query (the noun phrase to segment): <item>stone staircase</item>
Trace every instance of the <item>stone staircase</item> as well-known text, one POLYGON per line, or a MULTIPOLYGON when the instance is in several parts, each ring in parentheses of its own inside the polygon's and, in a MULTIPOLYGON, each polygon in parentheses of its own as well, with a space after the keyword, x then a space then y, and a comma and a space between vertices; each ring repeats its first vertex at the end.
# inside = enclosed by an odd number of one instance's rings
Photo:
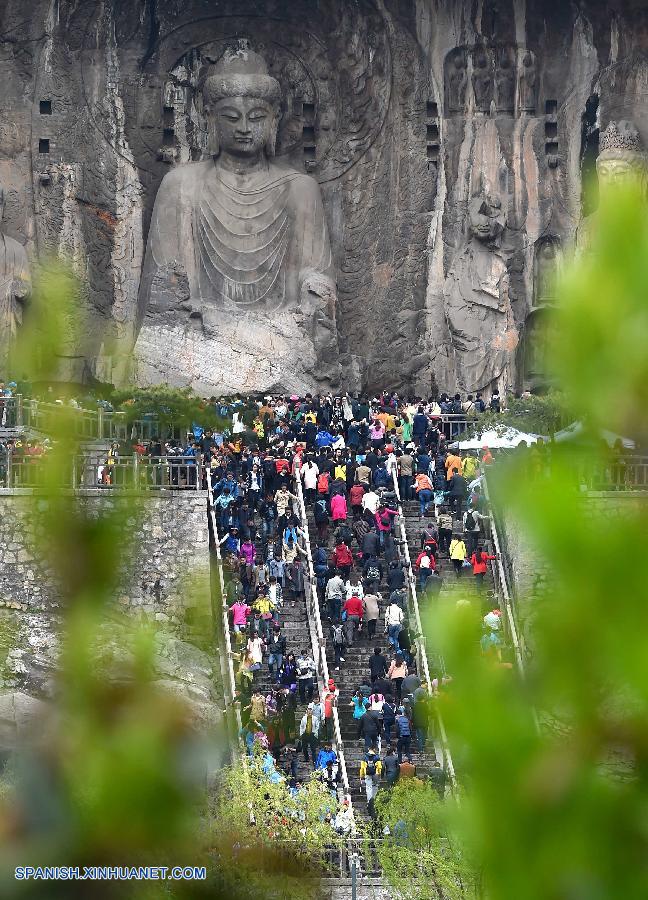
MULTIPOLYGON (((358 739, 358 722, 353 717, 352 696, 361 685, 370 684, 369 659, 375 646, 381 647, 385 655, 390 659, 389 646, 384 626, 384 614, 388 604, 389 593, 387 584, 384 579, 379 588, 380 604, 380 614, 374 638, 368 639, 366 623, 356 637, 353 646, 344 648, 344 661, 337 671, 335 667, 333 650, 329 637, 329 623, 326 604, 320 594, 320 611, 326 642, 326 652, 329 670, 340 692, 338 707, 351 796, 356 816, 359 820, 368 819, 365 785, 359 774, 360 764, 365 754, 364 739, 358 739)), ((419 774, 424 775, 436 756, 430 737, 424 753, 416 744, 416 737, 412 736, 412 758, 419 774)), ((316 530, 311 508, 307 508, 308 527, 312 547, 316 546, 316 530)), ((335 533, 332 529, 327 544, 327 552, 332 552, 335 541, 335 533)), ((410 673, 416 671, 415 658, 408 667, 410 673)), ((354 542, 351 548, 355 558, 359 549, 354 542)), ((397 543, 393 549, 397 557, 400 552, 397 543)), ((383 757, 386 749, 384 739, 381 748, 383 757)), ((382 554, 383 568, 386 574, 387 567, 382 554)), ((354 571, 361 572, 357 561, 354 571)), ((410 634, 416 630, 410 622, 410 634)))

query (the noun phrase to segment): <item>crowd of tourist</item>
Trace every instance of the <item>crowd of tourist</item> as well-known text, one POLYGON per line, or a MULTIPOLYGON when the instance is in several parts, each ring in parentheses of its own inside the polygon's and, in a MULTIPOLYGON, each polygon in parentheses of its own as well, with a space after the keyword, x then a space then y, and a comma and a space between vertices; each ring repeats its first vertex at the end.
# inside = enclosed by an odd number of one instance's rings
MULTIPOLYGON (((492 556, 481 549, 486 507, 480 489, 480 470, 493 461, 489 451, 461 456, 450 450, 440 417, 441 403, 401 403, 394 395, 372 400, 308 397, 265 398, 248 418, 247 430, 235 411, 232 434, 218 435, 209 430, 196 432, 193 451, 203 459, 212 487, 237 664, 236 674, 247 748, 262 746, 272 760, 272 775, 286 779, 292 791, 300 788, 305 763, 334 791, 339 785, 340 772, 333 739, 333 708, 344 718, 338 683, 352 648, 367 640, 376 644, 366 661, 367 675, 356 685, 349 706, 364 752, 358 774, 365 786, 369 812, 373 815, 378 785, 392 786, 397 778, 415 774, 412 749, 425 753, 434 717, 433 705, 444 680, 435 675, 431 684, 424 684, 416 671, 406 591, 407 574, 396 525, 397 489, 404 501, 417 500, 422 544, 414 568, 427 597, 439 592, 442 582, 437 565, 442 555, 452 560, 458 578, 470 567, 479 582, 492 556), (316 664, 309 649, 293 644, 285 622, 294 606, 304 604, 308 581, 304 545, 304 527, 297 505, 296 479, 300 480, 314 535, 312 558, 320 606, 335 676, 320 696, 316 664), (388 650, 377 644, 383 634, 388 650)), ((426 773, 442 786, 446 775, 438 765, 431 765, 426 773)))

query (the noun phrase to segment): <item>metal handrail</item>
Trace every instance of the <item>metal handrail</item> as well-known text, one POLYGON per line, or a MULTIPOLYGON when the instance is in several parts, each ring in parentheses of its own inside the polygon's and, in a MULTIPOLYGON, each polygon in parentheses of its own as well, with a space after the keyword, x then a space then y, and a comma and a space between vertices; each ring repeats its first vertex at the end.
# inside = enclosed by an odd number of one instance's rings
MULTIPOLYGON (((300 518, 302 522, 303 539, 307 562, 307 580, 309 584, 307 611, 311 612, 308 617, 311 628, 311 640, 315 660, 317 664, 320 697, 328 685, 329 673, 325 649, 326 645, 322 627, 317 586, 313 563, 307 516, 299 468, 296 468, 294 474, 295 489, 299 507, 300 518)), ((355 830, 355 820, 340 726, 338 708, 333 706, 333 722, 336 747, 344 791, 351 809, 353 822, 352 829, 355 830)))
MULTIPOLYGON (((431 687, 431 682, 426 645, 426 639, 423 632, 416 587, 416 579, 414 575, 406 530, 399 484, 395 468, 392 472, 392 479, 397 500, 399 525, 401 536, 401 545, 406 562, 409 590, 409 598, 417 630, 416 644, 417 650, 417 658, 420 663, 426 683, 431 687)), ((458 801, 456 776, 443 719, 437 703, 435 709, 439 731, 441 748, 443 756, 444 767, 447 772, 450 785, 458 801)))
POLYGON ((492 543, 496 559, 491 561, 491 566, 496 593, 501 605, 504 609, 506 626, 514 651, 517 667, 522 679, 525 675, 524 658, 526 654, 523 640, 519 636, 515 612, 502 552, 502 547, 499 537, 496 519, 489 492, 486 473, 483 477, 484 493, 490 512, 489 517, 492 543))
POLYGON ((226 708, 234 711, 236 734, 233 739, 230 733, 230 744, 233 758, 236 759, 239 755, 239 736, 242 726, 240 704, 236 697, 236 677, 234 672, 232 647, 229 624, 222 556, 219 542, 220 538, 217 525, 212 484, 208 474, 207 480, 208 494, 208 508, 214 541, 217 568, 220 590, 220 602, 225 654, 225 664, 223 664, 223 653, 221 653, 221 668, 223 676, 226 708))

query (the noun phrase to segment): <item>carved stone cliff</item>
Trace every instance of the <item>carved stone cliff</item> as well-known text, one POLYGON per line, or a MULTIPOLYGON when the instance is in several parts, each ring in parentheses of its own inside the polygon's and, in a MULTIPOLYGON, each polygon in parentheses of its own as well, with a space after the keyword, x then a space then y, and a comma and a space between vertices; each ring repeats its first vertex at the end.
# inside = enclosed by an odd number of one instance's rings
POLYGON ((204 391, 349 386, 429 391, 434 382, 443 388, 542 387, 545 379, 538 323, 552 305, 551 273, 573 245, 579 223, 594 211, 596 203, 582 177, 595 171, 599 135, 611 122, 632 121, 645 147, 648 143, 648 9, 632 0, 585 0, 577 5, 543 0, 353 0, 135 0, 127 5, 114 0, 5 0, 0 11, 0 182, 6 203, 2 232, 23 246, 32 265, 52 253, 70 258, 81 279, 86 323, 82 344, 67 348, 64 378, 124 379, 133 347, 142 360, 137 375, 145 381, 191 382, 204 391), (212 159, 217 129, 202 87, 233 40, 242 38, 267 61, 268 77, 279 85, 273 165, 316 183, 331 254, 330 271, 266 319, 257 310, 213 322, 179 279, 174 304, 142 306, 141 280, 156 195, 164 176, 212 159), (497 247, 479 249, 470 235, 470 206, 484 192, 499 197, 505 224, 497 247), (486 270, 497 280, 497 313, 467 296, 486 270))

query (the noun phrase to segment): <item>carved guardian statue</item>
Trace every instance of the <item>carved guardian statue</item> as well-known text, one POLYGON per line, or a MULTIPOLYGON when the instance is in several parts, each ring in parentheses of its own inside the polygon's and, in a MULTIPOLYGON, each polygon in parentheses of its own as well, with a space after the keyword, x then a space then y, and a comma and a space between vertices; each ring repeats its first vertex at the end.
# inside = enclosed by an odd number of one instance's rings
MULTIPOLYGON (((0 229, 0 293, 2 333, 0 339, 0 366, 5 370, 11 345, 19 327, 22 323, 24 303, 31 289, 31 279, 28 259, 24 247, 16 240, 6 235, 0 229)), ((4 216, 5 199, 4 190, 0 185, 0 227, 4 216)), ((3 370, 4 377, 8 374, 3 370)))

